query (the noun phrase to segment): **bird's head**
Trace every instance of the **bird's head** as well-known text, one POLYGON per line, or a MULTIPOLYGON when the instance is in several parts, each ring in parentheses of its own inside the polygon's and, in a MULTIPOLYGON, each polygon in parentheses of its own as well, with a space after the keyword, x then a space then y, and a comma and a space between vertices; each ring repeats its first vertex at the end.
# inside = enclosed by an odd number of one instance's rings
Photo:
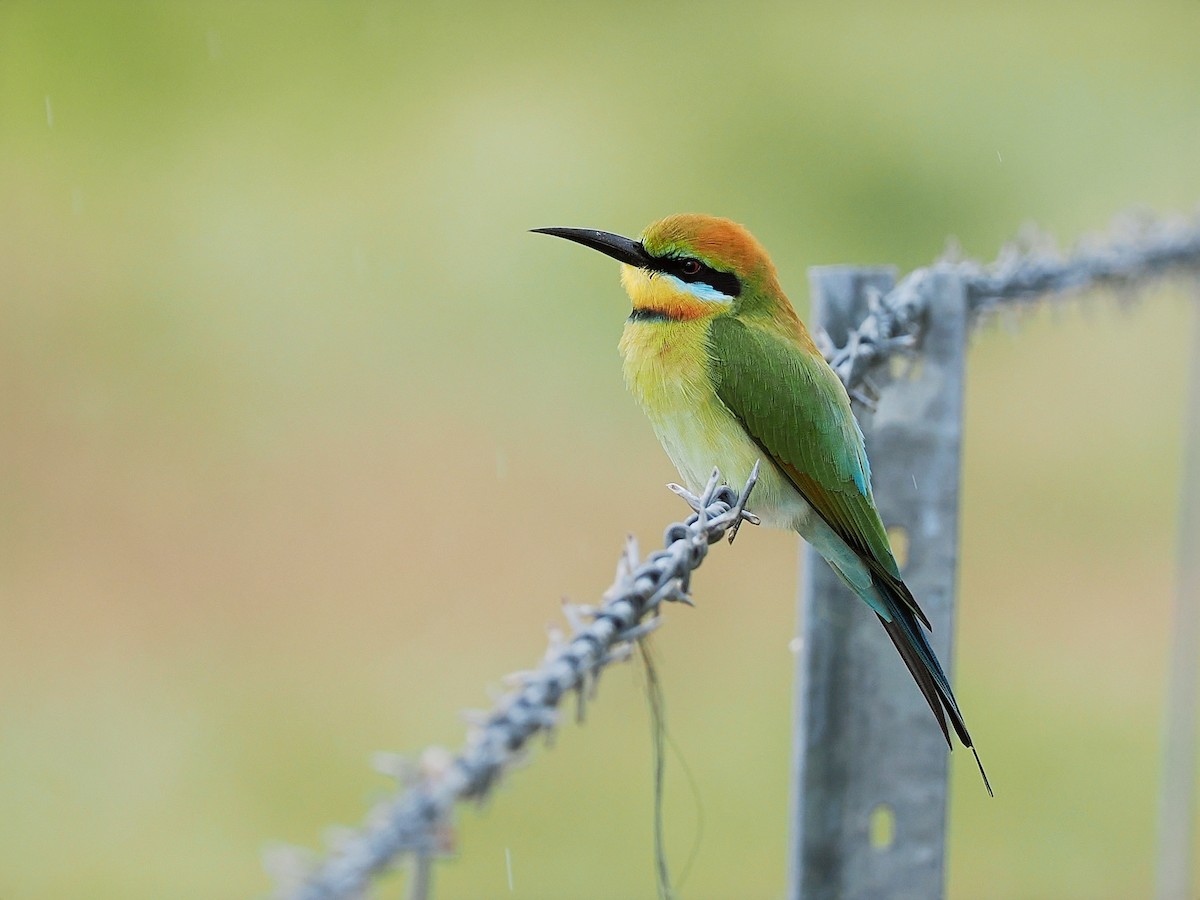
POLYGON ((632 301, 635 317, 681 320, 708 318, 720 315, 775 314, 792 308, 778 285, 775 269, 765 250, 744 227, 728 219, 698 214, 674 215, 651 224, 637 240, 598 230, 575 228, 542 228, 535 231, 565 238, 601 252, 622 262, 622 282, 632 301))

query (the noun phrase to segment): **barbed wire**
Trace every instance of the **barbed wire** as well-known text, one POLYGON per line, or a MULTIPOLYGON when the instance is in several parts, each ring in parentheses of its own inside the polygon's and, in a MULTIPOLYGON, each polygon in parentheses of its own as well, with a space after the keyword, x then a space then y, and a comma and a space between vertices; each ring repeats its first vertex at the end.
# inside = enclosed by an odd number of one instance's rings
POLYGON ((653 631, 661 621, 660 608, 664 602, 692 603, 688 593, 691 573, 703 562, 709 546, 727 535, 731 543, 742 521, 759 522, 745 507, 758 475, 757 463, 740 492, 722 483, 716 469, 699 497, 676 485, 669 485, 695 512, 684 521, 671 524, 664 533, 664 547, 641 561, 636 540, 630 537, 618 562, 617 575, 598 607, 563 605, 572 633, 569 640, 553 632, 544 660, 534 669, 508 676, 513 688, 491 710, 474 716, 464 748, 456 755, 435 747, 424 752, 415 766, 394 761, 386 767, 405 785, 401 791, 374 808, 361 827, 335 835, 326 860, 317 862, 304 849, 280 848, 268 852, 267 866, 277 883, 276 897, 292 900, 324 900, 360 896, 373 876, 393 866, 402 857, 414 855, 418 863, 410 883, 410 896, 417 900, 427 897, 430 859, 450 849, 450 816, 459 801, 483 799, 522 755, 535 734, 551 735, 558 723, 560 702, 569 694, 577 695, 577 718, 581 721, 600 674, 611 663, 629 658, 634 642, 653 631))
MULTIPOLYGON (((390 756, 383 765, 404 787, 375 808, 358 829, 343 829, 332 838, 324 860, 300 848, 279 848, 268 853, 267 866, 277 883, 276 897, 292 900, 325 900, 360 896, 373 877, 411 855, 417 862, 409 887, 413 900, 427 897, 431 859, 451 848, 450 818, 458 802, 485 798, 538 734, 551 735, 559 722, 559 705, 569 693, 577 697, 577 717, 581 720, 600 673, 610 664, 630 657, 633 643, 659 626, 662 602, 692 603, 688 594, 691 573, 703 562, 709 546, 727 534, 731 541, 742 521, 758 522, 744 507, 759 471, 757 466, 740 493, 722 484, 716 471, 699 497, 671 484, 694 510, 692 516, 665 529, 664 547, 640 562, 636 541, 630 538, 618 564, 617 576, 598 607, 563 605, 573 635, 553 634, 545 657, 536 669, 508 676, 513 688, 489 711, 472 714, 466 744, 457 756, 439 747, 426 750, 415 764, 390 756)), ((867 315, 839 348, 823 332, 816 335, 821 351, 855 398, 870 403, 868 370, 897 354, 910 353, 919 345, 932 280, 947 274, 960 279, 973 322, 1004 306, 1036 302, 1046 296, 1096 287, 1140 290, 1158 278, 1200 268, 1200 220, 1151 221, 1124 219, 1102 238, 1082 242, 1065 258, 1040 235, 1027 234, 1003 249, 992 264, 946 259, 908 274, 890 292, 869 294, 867 315)))
POLYGON ((1141 290, 1158 279, 1192 269, 1200 273, 1200 219, 1154 220, 1127 216, 1117 220, 1107 234, 1081 241, 1070 255, 1063 257, 1043 235, 1028 231, 1001 250, 995 262, 985 266, 973 261, 944 260, 909 273, 891 291, 868 295, 868 315, 849 333, 843 346, 835 346, 826 334, 817 334, 818 344, 827 360, 855 398, 870 403, 870 393, 862 391, 868 370, 896 354, 910 352, 919 342, 931 280, 948 274, 961 279, 972 322, 1004 306, 1035 302, 1050 295, 1101 287, 1123 290, 1141 290))

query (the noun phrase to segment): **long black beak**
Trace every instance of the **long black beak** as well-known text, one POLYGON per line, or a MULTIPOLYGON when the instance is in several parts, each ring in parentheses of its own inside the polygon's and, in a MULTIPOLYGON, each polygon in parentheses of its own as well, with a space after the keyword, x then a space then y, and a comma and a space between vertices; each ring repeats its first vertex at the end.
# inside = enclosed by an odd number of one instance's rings
POLYGON ((647 267, 653 259, 647 254, 640 242, 612 233, 591 229, 560 227, 531 229, 533 232, 546 234, 567 239, 603 253, 621 262, 638 267, 647 267))

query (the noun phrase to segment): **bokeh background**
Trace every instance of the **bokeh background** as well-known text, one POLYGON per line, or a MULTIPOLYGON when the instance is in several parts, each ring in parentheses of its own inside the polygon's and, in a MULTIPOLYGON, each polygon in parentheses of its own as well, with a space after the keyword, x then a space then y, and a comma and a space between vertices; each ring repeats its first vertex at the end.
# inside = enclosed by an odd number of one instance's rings
MULTIPOLYGON (((460 709, 485 705, 500 676, 537 660, 562 596, 589 602, 607 583, 626 532, 652 543, 682 507, 662 486, 676 476, 622 386, 615 346, 627 307, 612 261, 525 231, 541 225, 585 225, 631 233, 671 211, 712 211, 746 222, 772 251, 797 306, 807 310, 806 266, 837 262, 924 265, 955 235, 968 255, 987 259, 1028 220, 1070 241, 1132 206, 1186 213, 1200 200, 1200 3, 999 4, 19 3, 0 5, 0 897, 247 897, 270 891, 260 853, 273 840, 319 848, 329 824, 355 823, 390 784, 368 766, 373 752, 461 742, 460 709)), ((958 688, 998 792, 988 800, 968 755, 955 754, 949 889, 956 898, 1131 898, 1150 892, 1191 306, 1187 293, 1160 289, 1130 307, 1096 296, 981 330, 973 340, 967 401, 958 688)), ((696 582, 697 610, 674 609, 659 642, 672 733, 696 779, 699 807, 673 760, 666 815, 676 869, 703 832, 684 898, 776 898, 783 892, 797 540, 757 530, 711 556, 696 582)), ((462 812, 457 856, 437 869, 439 898, 652 898, 650 740, 640 677, 632 665, 609 675, 585 725, 567 727, 483 809, 462 812)))

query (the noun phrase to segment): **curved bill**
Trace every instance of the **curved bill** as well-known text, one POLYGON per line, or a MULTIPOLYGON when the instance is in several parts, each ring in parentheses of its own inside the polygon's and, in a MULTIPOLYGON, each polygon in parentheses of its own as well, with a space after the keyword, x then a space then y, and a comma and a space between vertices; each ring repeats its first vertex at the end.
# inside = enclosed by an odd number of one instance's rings
POLYGON ((541 233, 559 237, 569 240, 598 251, 621 262, 638 267, 645 267, 651 263, 651 258, 646 252, 640 242, 612 233, 591 229, 563 227, 531 229, 536 233, 541 233))

